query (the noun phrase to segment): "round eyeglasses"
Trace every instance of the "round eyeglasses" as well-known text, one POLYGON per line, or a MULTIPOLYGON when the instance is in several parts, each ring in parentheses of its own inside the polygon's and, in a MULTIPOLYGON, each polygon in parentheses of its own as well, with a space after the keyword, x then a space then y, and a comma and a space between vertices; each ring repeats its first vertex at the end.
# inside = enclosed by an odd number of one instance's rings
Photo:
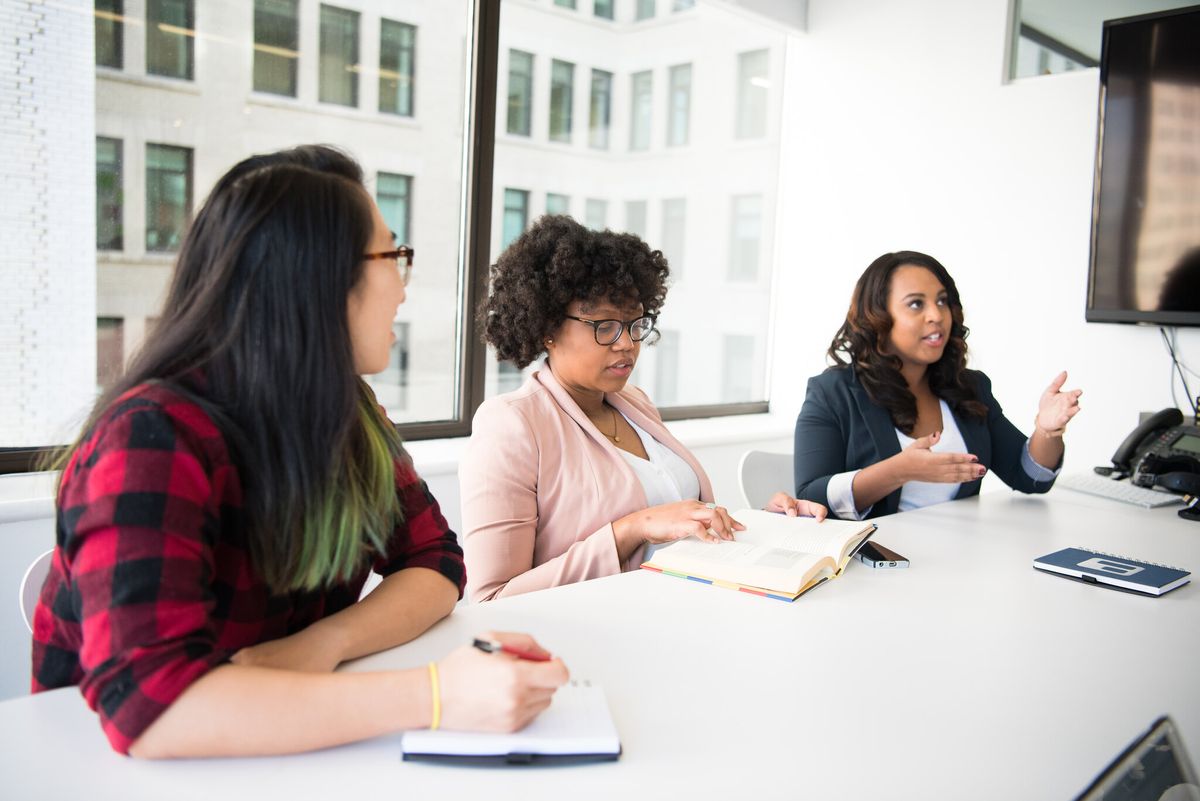
POLYGON ((415 251, 410 246, 402 245, 395 249, 381 252, 364 254, 362 258, 366 260, 396 260, 403 284, 408 285, 411 273, 415 251))
POLYGON ((634 342, 650 345, 657 341, 659 337, 659 332, 655 327, 656 317, 650 315, 642 316, 630 321, 612 319, 590 320, 566 314, 566 318, 590 325, 593 329, 595 341, 602 346, 610 346, 619 340, 624 330, 628 329, 630 338, 634 342))

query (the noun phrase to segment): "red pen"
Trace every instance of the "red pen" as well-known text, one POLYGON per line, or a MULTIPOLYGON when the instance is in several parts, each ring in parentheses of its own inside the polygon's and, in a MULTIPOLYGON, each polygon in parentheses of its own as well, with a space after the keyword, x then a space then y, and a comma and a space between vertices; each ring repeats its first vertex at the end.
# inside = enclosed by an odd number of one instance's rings
POLYGON ((529 651, 496 641, 476 638, 473 642, 473 646, 482 651, 489 653, 503 652, 525 660, 542 662, 549 661, 552 657, 548 654, 529 651))

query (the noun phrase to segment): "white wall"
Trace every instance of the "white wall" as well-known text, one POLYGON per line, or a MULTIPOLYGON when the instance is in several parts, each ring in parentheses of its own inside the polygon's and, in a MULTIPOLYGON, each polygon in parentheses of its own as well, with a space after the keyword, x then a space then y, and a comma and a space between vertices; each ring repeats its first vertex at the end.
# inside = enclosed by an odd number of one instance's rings
MULTIPOLYGON (((825 350, 844 315, 856 276, 879 254, 904 248, 928 252, 942 261, 958 283, 970 329, 970 365, 989 374, 1008 417, 1028 432, 1044 387, 1061 368, 1070 370, 1070 386, 1083 387, 1082 412, 1069 430, 1065 469, 1072 471, 1106 463, 1123 435, 1137 422, 1137 412, 1171 406, 1167 358, 1156 328, 1084 323, 1098 82, 1097 69, 1003 84, 1007 0, 962 3, 932 0, 812 0, 807 33, 791 38, 784 117, 778 299, 795 313, 777 315, 771 403, 777 412, 800 409, 807 377, 821 370, 825 350)), ((1184 329, 1179 336, 1183 355, 1200 365, 1200 331, 1184 329)))

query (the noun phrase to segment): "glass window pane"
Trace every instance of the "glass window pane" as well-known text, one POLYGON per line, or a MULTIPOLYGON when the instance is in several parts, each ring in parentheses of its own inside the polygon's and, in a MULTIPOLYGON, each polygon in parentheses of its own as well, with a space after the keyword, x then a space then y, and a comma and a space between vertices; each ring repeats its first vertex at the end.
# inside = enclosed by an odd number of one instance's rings
POLYGON ((528 224, 528 204, 529 192, 525 190, 513 189, 505 189, 500 250, 503 250, 524 232, 528 224))
POLYGON ((765 136, 767 124, 768 92, 770 85, 768 77, 768 53, 765 49, 738 54, 738 89, 736 134, 738 138, 759 138, 765 136))
POLYGON ((662 201, 662 230, 660 248, 669 261, 672 277, 678 280, 684 273, 684 268, 687 232, 687 198, 672 198, 662 201))
POLYGON ((376 394, 377 399, 389 412, 394 417, 402 416, 409 409, 409 378, 410 336, 411 322, 399 321, 392 324, 396 341, 391 350, 389 363, 385 371, 370 377, 369 381, 376 394))
POLYGON ((589 126, 589 145, 594 148, 601 149, 607 149, 609 145, 609 130, 611 113, 612 73, 594 68, 591 73, 591 84, 589 126))
POLYGON ((148 144, 146 148, 146 232, 145 245, 147 251, 172 252, 178 249, 191 214, 191 149, 166 145, 148 144))
POLYGON ((647 234, 647 204, 645 200, 639 201, 627 201, 625 205, 625 231, 645 239, 647 234))
POLYGON ((678 146, 688 144, 691 91, 691 64, 685 64, 670 67, 670 89, 667 145, 678 146))
POLYGON ((509 69, 507 111, 507 133, 529 136, 531 132, 533 64, 533 55, 517 50, 509 50, 509 69))
POLYGON ((124 27, 123 23, 124 7, 123 0, 95 0, 95 65, 119 69, 123 68, 123 39, 124 27))
POLYGON ((734 196, 732 206, 732 221, 730 243, 729 276, 730 280, 751 281, 758 279, 758 269, 762 229, 762 199, 760 195, 734 196))
POLYGON ((650 144, 652 109, 652 73, 648 71, 643 71, 631 75, 631 123, 630 150, 644 150, 649 148, 650 144))
POLYGON ((614 4, 613 0, 594 0, 593 10, 596 17, 612 20, 614 17, 614 4))
POLYGON ((319 100, 323 102, 354 107, 358 106, 359 40, 359 26, 360 16, 358 12, 321 4, 320 14, 319 100))
POLYGON ((636 20, 642 20, 651 18, 655 15, 656 7, 656 0, 637 0, 636 11, 636 20))
POLYGON ((551 88, 549 118, 549 138, 553 141, 569 142, 571 138, 572 124, 573 90, 574 64, 553 59, 551 67, 551 88))
POLYGON ((410 228, 411 216, 411 200, 412 178, 409 176, 380 172, 377 178, 377 187, 376 199, 382 215, 395 236, 397 243, 412 245, 412 237, 410 228))
POLYGON ((554 0, 555 5, 567 8, 574 9, 576 8, 576 0, 554 0))
POLYGON ((97 237, 96 246, 98 250, 122 250, 123 243, 123 149, 121 140, 102 137, 96 137, 96 217, 97 237))
POLYGON ((723 346, 723 367, 722 402, 731 403, 747 402, 756 399, 754 376, 756 364, 755 337, 741 334, 725 334, 723 346))
POLYGON ((569 214, 569 206, 570 200, 567 195, 552 193, 548 193, 546 197, 546 214, 558 215, 569 214))
POLYGON ((607 201, 600 199, 594 199, 588 198, 585 204, 585 225, 594 230, 603 230, 607 225, 607 201))
POLYGON ((672 5, 672 11, 676 12, 689 9, 695 7, 695 0, 673 0, 672 5))
POLYGON ((382 23, 381 32, 379 92, 379 111, 406 116, 413 116, 413 98, 415 83, 415 62, 416 30, 415 26, 384 19, 382 23))
POLYGON ((192 0, 147 0, 146 13, 146 71, 150 74, 190 80, 193 78, 194 28, 194 8, 192 0))
POLYGON ((255 0, 254 11, 254 38, 253 89, 257 91, 293 97, 297 95, 297 64, 299 56, 299 23, 298 0, 255 0))
POLYGON ((679 332, 672 330, 660 330, 661 337, 657 343, 651 347, 655 364, 654 375, 654 394, 652 399, 655 404, 661 406, 671 406, 679 403, 678 381, 680 365, 680 341, 679 332))

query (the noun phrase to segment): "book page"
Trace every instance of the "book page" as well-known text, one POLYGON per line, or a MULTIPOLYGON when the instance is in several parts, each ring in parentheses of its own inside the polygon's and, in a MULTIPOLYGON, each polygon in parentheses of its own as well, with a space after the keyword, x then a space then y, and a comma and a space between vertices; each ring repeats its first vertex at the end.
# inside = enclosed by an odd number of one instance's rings
MULTIPOLYGON (((789 547, 744 541, 703 542, 692 537, 676 542, 656 552, 650 564, 660 569, 694 576, 794 594, 824 567, 833 572, 836 568, 829 557, 801 552, 789 547)), ((774 536, 765 537, 770 541, 774 536)))
POLYGON ((828 519, 818 523, 814 518, 802 517, 790 517, 761 510, 742 509, 731 513, 732 517, 747 526, 746 532, 735 532, 735 538, 740 541, 766 545, 809 553, 826 555, 840 563, 845 554, 845 548, 860 539, 859 535, 872 528, 873 524, 863 521, 845 521, 828 519))

